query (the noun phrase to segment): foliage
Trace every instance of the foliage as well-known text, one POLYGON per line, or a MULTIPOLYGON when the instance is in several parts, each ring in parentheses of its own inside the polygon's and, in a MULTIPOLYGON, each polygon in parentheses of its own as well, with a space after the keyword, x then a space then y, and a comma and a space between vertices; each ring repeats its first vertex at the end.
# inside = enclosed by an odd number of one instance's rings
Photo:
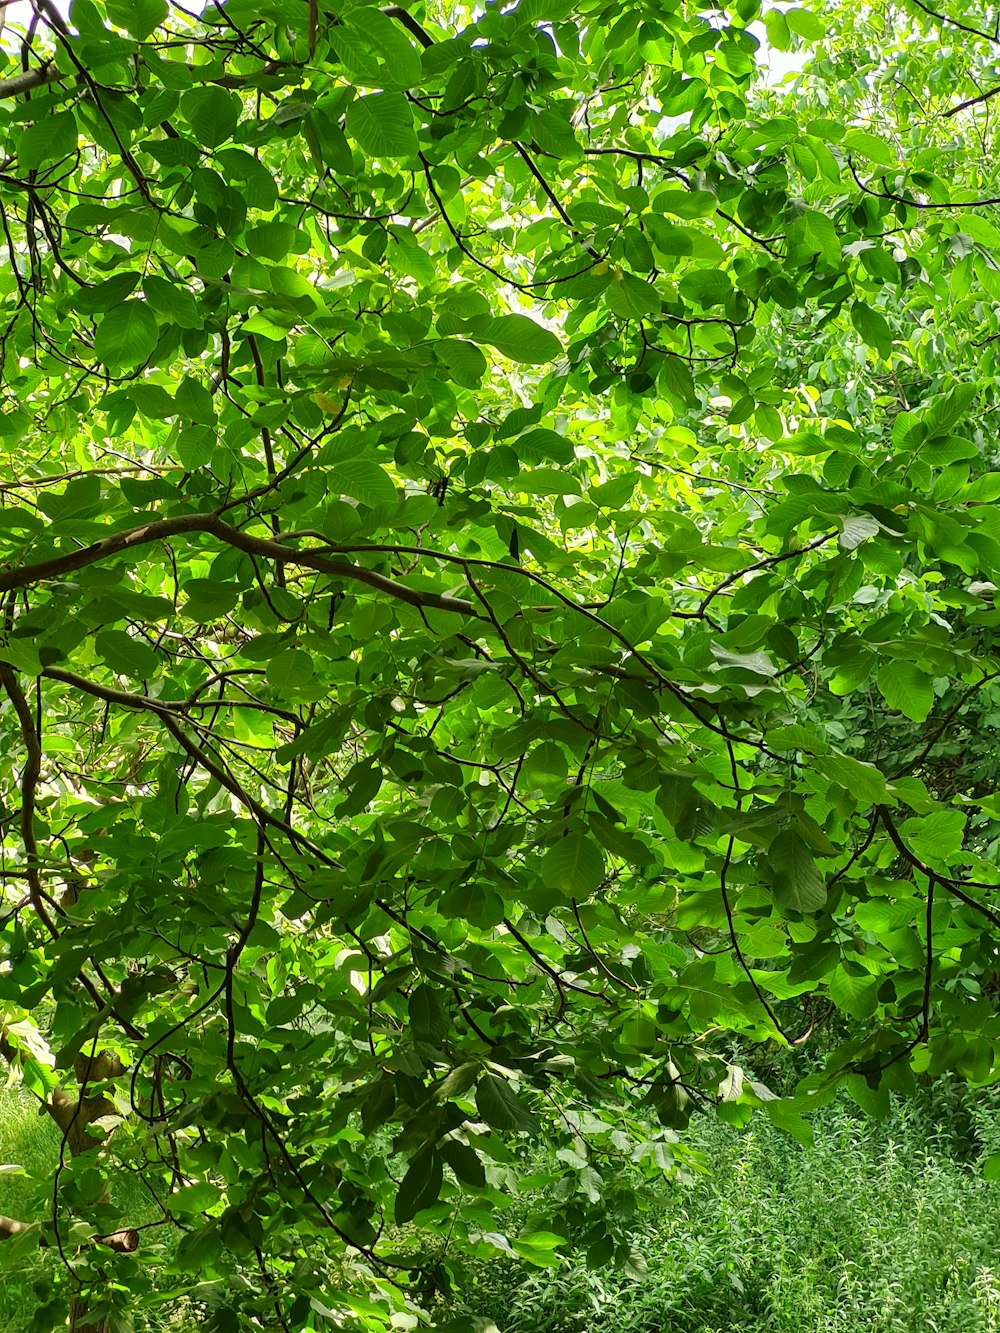
MULTIPOLYGON (((738 1330, 742 1333, 908 1333, 917 1328, 986 1333, 1000 1324, 1000 1284, 995 1268, 997 1237, 996 1188, 942 1149, 928 1150, 928 1113, 935 1108, 922 1096, 915 1109, 897 1107, 881 1126, 841 1103, 816 1114, 816 1145, 798 1149, 764 1119, 742 1132, 703 1119, 692 1124, 691 1139, 705 1156, 705 1171, 666 1192, 661 1206, 634 1236, 642 1272, 589 1271, 582 1258, 527 1277, 511 1265, 483 1265, 474 1288, 475 1307, 489 1310, 505 1333, 655 1333, 664 1328, 690 1333, 738 1330)), ((992 1119, 995 1136, 995 1105, 981 1108, 992 1119)))
POLYGON ((3 944, 1 1055, 60 1131, 59 1168, 36 1183, 45 1222, 2 1218, 5 1264, 45 1243, 61 1261, 34 1325, 128 1329, 138 1311, 186 1298, 204 1306, 207 1329, 442 1326, 439 1299, 470 1265, 505 1255, 542 1269, 579 1237, 593 1266, 629 1260, 632 1240, 615 1207, 625 1164, 650 1197, 689 1154, 677 1135, 696 1104, 742 1125, 756 1107, 800 1140, 839 1084, 875 1115, 926 1072, 990 1083, 997 1059, 997 665, 1000 470, 993 441, 1000 255, 991 72, 1000 38, 971 5, 767 10, 750 0, 714 10, 541 0, 483 8, 228 0, 195 15, 164 0, 37 0, 36 21, 10 30, 2 99, 0 521, 3 944), (529 1142, 558 1162, 560 1213, 509 1235, 497 1226, 529 1142), (782 1097, 731 1053, 817 1040, 827 1061, 782 1097), (808 59, 788 89, 756 83, 760 32, 808 59), (113 1185, 128 1173, 141 1183, 153 1217, 124 1208, 113 1185))

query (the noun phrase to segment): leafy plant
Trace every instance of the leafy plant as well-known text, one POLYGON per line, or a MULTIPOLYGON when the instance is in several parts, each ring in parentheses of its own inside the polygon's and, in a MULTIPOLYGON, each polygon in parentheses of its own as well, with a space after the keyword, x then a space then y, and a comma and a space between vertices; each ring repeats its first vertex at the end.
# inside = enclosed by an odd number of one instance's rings
POLYGON ((579 1242, 595 1264, 632 1262, 616 1179, 627 1167, 650 1192, 691 1162, 681 1134, 695 1106, 739 1126, 757 1109, 800 1142, 839 1086, 875 1117, 926 1075, 992 1083, 998 1042, 995 588, 1000 567, 995 439, 999 232, 991 115, 996 35, 962 0, 947 15, 917 2, 859 16, 854 5, 765 11, 751 0, 710 11, 537 0, 478 8, 232 0, 197 14, 162 0, 36 0, 32 22, 3 29, 0 311, 0 691, 3 892, 0 1055, 59 1132, 58 1162, 35 1173, 41 1220, 4 1213, 2 1263, 53 1259, 32 1326, 119 1329, 187 1301, 210 1329, 447 1326, 447 1295, 472 1265, 507 1257, 544 1270, 579 1242), (561 1209, 506 1233, 498 1221, 529 1149, 543 1154, 561 1209), (793 1087, 775 1090, 740 1052, 814 1043, 825 1058, 793 1087), (762 34, 801 65, 788 86, 760 79, 762 34), (127 1176, 144 1191, 142 1212, 115 1187, 127 1176))

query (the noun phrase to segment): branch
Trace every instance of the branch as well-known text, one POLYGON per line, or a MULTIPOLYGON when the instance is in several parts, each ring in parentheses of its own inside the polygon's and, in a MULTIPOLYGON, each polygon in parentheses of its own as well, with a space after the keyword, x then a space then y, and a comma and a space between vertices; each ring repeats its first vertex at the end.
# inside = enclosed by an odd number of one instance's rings
MULTIPOLYGON (((583 150, 586 155, 595 156, 623 156, 639 163, 647 162, 663 167, 675 178, 679 180, 690 190, 691 186, 687 176, 672 166, 670 159, 662 155, 620 147, 593 148, 588 147, 583 150)), ((775 243, 784 237, 778 236, 769 238, 760 236, 747 229, 734 217, 721 209, 715 209, 716 215, 732 225, 752 242, 761 246, 773 254, 776 253, 775 243)))
POLYGON ((280 831, 294 843, 301 844, 326 865, 337 866, 337 862, 330 858, 283 819, 269 811, 247 792, 223 765, 188 736, 174 716, 171 708, 160 701, 144 695, 133 694, 100 684, 71 672, 56 668, 49 668, 43 673, 46 678, 53 679, 107 702, 155 714, 191 759, 213 777, 243 805, 255 818, 259 825, 267 825, 280 831))
MULTIPOLYGON (((947 202, 921 202, 892 192, 874 190, 859 177, 852 158, 847 157, 848 165, 855 182, 864 193, 870 196, 902 204, 913 209, 926 211, 985 207, 1000 204, 1000 196, 968 200, 951 200, 947 202)), ((886 181, 883 175, 883 186, 886 181)))
POLYGON ((907 863, 920 871, 931 880, 940 884, 963 903, 981 914, 1000 930, 1000 917, 994 911, 965 892, 955 880, 925 865, 906 845, 895 826, 887 807, 878 804, 875 808, 876 817, 881 819, 894 846, 907 863))
POLYGON ((381 13, 388 17, 397 19, 416 39, 425 49, 435 45, 434 40, 411 13, 401 5, 389 5, 381 7, 381 13))
POLYGON ((965 690, 958 701, 948 713, 917 756, 892 776, 894 780, 911 773, 925 761, 938 741, 949 728, 959 712, 971 696, 988 683, 1000 677, 1000 669, 984 676, 965 690))
POLYGON ((433 608, 467 616, 477 616, 473 604, 463 599, 417 591, 373 571, 309 551, 299 551, 274 540, 254 537, 229 524, 213 513, 194 513, 154 520, 135 528, 114 533, 88 546, 29 565, 22 565, 0 572, 0 593, 30 586, 38 582, 57 578, 141 546, 183 535, 202 533, 213 536, 231 546, 269 562, 307 568, 360 583, 420 609, 433 608))
MULTIPOLYGON (((97 1235, 93 1237, 94 1241, 109 1248, 118 1253, 132 1253, 138 1249, 139 1237, 137 1230, 129 1228, 105 1235, 97 1235)), ((15 1236, 31 1229, 38 1224, 20 1221, 4 1215, 0 1215, 0 1242, 11 1239, 15 1236)), ((48 1240, 40 1233, 38 1242, 39 1248, 47 1248, 48 1240)))
POLYGON ((957 19, 952 18, 932 8, 921 0, 911 0, 917 7, 928 16, 934 19, 943 27, 951 27, 971 35, 976 36, 994 45, 999 45, 997 35, 968 25, 957 19))
POLYGON ((39 87, 55 82, 64 77, 63 72, 56 67, 54 63, 49 62, 39 68, 28 70, 16 75, 0 80, 0 99, 18 96, 39 87))
POLYGON ((33 910, 54 939, 58 933, 45 905, 45 895, 40 876, 38 849, 34 828, 35 797, 41 770, 42 751, 29 706, 15 674, 9 663, 0 662, 0 682, 10 699, 19 722, 25 753, 25 761, 21 777, 21 804, 20 819, 21 835, 26 857, 26 872, 29 894, 33 910))
POLYGON ((728 576, 705 596, 697 608, 696 615, 701 618, 713 599, 744 576, 755 571, 770 568, 780 563, 797 557, 821 546, 837 535, 837 531, 831 531, 800 548, 775 556, 765 558, 728 576))
POLYGON ((951 118, 963 111, 991 99, 1000 93, 1000 84, 993 88, 965 100, 943 113, 943 118, 951 118))

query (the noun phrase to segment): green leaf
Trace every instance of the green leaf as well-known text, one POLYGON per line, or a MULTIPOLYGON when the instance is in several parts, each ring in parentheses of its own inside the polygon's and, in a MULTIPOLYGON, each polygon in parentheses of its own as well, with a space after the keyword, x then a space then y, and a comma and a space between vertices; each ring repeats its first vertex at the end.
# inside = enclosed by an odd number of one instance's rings
POLYGON ((95 648, 111 671, 141 680, 156 674, 159 658, 151 646, 120 630, 106 630, 95 638, 95 648))
POLYGON ((810 41, 821 41, 825 34, 824 26, 817 16, 810 10, 803 8, 793 7, 784 10, 784 18, 790 31, 810 41))
POLYGON ((866 1114, 876 1119, 883 1120, 888 1116, 891 1106, 888 1086, 872 1088, 863 1076, 851 1073, 846 1080, 847 1090, 852 1098, 866 1114))
POLYGON ((877 688, 891 708, 902 712, 917 723, 925 721, 934 704, 934 693, 930 678, 912 663, 901 661, 892 661, 880 668, 876 677, 877 688))
POLYGON ((852 323, 866 345, 873 349, 884 359, 889 359, 892 351, 892 334, 888 323, 883 315, 865 303, 857 300, 851 304, 851 317, 852 323))
MULTIPOLYGON (((804 242, 831 267, 839 267, 842 259, 840 238, 835 225, 828 215, 816 209, 804 209, 800 216, 799 225, 804 242)), ((787 11, 786 17, 793 11, 787 11)))
POLYGON ((166 19, 168 12, 167 0, 105 0, 105 7, 109 20, 116 26, 126 31, 138 41, 145 41, 166 19))
POLYGON ((967 818, 958 809, 936 810, 924 816, 905 820, 900 827, 900 831, 918 857, 939 862, 946 861, 960 853, 963 844, 967 818))
POLYGON ((347 133, 369 157, 390 160, 408 159, 416 156, 419 147, 409 104, 403 94, 396 92, 379 92, 355 99, 348 108, 346 127, 347 133))
POLYGON ((549 1267, 557 1265, 560 1261, 556 1251, 557 1247, 568 1244, 565 1238, 550 1232, 531 1232, 523 1233, 512 1241, 512 1247, 517 1254, 533 1265, 539 1267, 549 1267))
POLYGON ((409 998, 409 1015, 411 1028, 415 1037, 420 1040, 439 1043, 447 1034, 449 1027, 449 1017, 440 997, 432 985, 424 983, 414 989, 409 998))
POLYGON ((643 281, 631 274, 625 274, 614 279, 605 291, 605 299, 609 308, 617 314, 626 319, 644 319, 659 313, 662 307, 662 300, 658 294, 654 285, 643 281))
POLYGON ((606 868, 604 858, 598 845, 585 835, 577 833, 570 833, 554 842, 541 861, 540 872, 544 885, 558 889, 567 895, 579 898, 585 897, 598 887, 604 877, 606 868))
POLYGON ((884 776, 875 766, 845 755, 825 755, 818 764, 820 770, 862 803, 862 808, 888 801, 888 793, 884 776))
POLYGON ((443 1182, 443 1173, 441 1159, 433 1149, 425 1149, 413 1157, 401 1182, 395 1199, 394 1214, 397 1225, 402 1225, 412 1220, 422 1209, 430 1207, 437 1202, 443 1182))
POLYGON ((519 473, 516 483, 516 489, 525 494, 534 495, 564 495, 568 494, 579 495, 581 489, 579 481, 570 473, 553 468, 536 468, 519 473))
POLYGON ((156 319, 145 302, 137 299, 129 299, 105 314, 98 325, 94 338, 94 351, 98 359, 111 370, 118 371, 141 365, 151 357, 157 344, 159 333, 156 319))
POLYGON ((58 161, 76 152, 78 140, 78 127, 73 112, 65 111, 47 115, 21 131, 18 140, 18 161, 22 170, 34 170, 42 167, 45 163, 58 161))
POLYGON ((844 137, 842 142, 845 153, 862 156, 882 166, 892 167, 897 164, 896 155, 890 145, 871 133, 861 130, 851 130, 844 137))
POLYGON ((511 360, 525 364, 541 364, 553 360, 562 353, 562 347, 557 336, 549 330, 542 327, 529 317, 517 314, 511 314, 498 317, 482 324, 477 324, 468 334, 474 341, 491 345, 511 360))
POLYGON ((691 190, 668 189, 659 192, 652 200, 652 208, 657 211, 670 213, 680 217, 689 219, 706 217, 714 213, 718 205, 718 200, 713 193, 703 190, 691 190))
POLYGON ((350 496, 363 504, 373 507, 394 504, 398 499, 395 485, 385 470, 376 462, 363 458, 340 458, 328 471, 331 492, 350 496))
POLYGON ((841 965, 831 974, 829 982, 830 997, 840 1010, 860 1022, 865 1022, 873 1016, 877 1008, 878 1002, 877 997, 878 983, 875 978, 860 970, 841 965))
MULTIPOLYGON (((406 89, 418 86, 421 82, 421 59, 402 26, 375 8, 369 6, 346 15, 344 20, 356 43, 365 44, 376 53, 382 68, 381 80, 384 86, 396 89, 406 89)), ((339 42, 343 44, 344 34, 339 34, 339 42)))
POLYGON ((853 551, 863 543, 876 536, 881 530, 879 523, 868 514, 858 514, 844 517, 841 521, 841 533, 838 539, 838 543, 844 550, 853 551))
POLYGON ((535 1117, 513 1091, 507 1081, 486 1072, 481 1078, 476 1088, 476 1102, 479 1113, 486 1124, 497 1130, 532 1132, 536 1127, 535 1117))
POLYGON ((826 903, 826 884, 808 846, 799 834, 790 829, 779 833, 770 845, 768 856, 775 898, 781 905, 799 913, 811 913, 820 911, 826 903))
POLYGON ((232 138, 236 130, 242 106, 238 96, 218 86, 206 86, 186 92, 181 99, 181 111, 194 136, 203 147, 210 149, 218 147, 232 138))
POLYGON ((178 436, 176 451, 178 459, 185 469, 190 470, 208 466, 212 460, 217 440, 215 428, 204 425, 191 425, 184 428, 178 436))

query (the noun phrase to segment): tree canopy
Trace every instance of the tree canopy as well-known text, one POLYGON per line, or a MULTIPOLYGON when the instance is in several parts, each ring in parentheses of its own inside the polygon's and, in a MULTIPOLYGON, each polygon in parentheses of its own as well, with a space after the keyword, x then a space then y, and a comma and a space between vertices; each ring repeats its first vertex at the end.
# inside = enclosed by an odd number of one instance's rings
POLYGON ((686 1160, 682 1128, 696 1109, 743 1123, 756 1108, 802 1139, 810 1110, 843 1086, 872 1114, 928 1073, 990 1083, 997 1069, 1000 804, 996 747, 1000 465, 996 447, 1000 205, 995 125, 1000 24, 995 7, 907 0, 879 9, 539 0, 483 7, 231 0, 194 12, 166 0, 36 0, 31 21, 8 25, 0 84, 0 487, 1 1055, 61 1131, 59 1169, 39 1186, 46 1222, 0 1218, 3 1265, 45 1245, 52 1276, 35 1324, 130 1329, 134 1313, 189 1296, 213 1330, 448 1327, 445 1293, 468 1260, 502 1253, 545 1266, 574 1238, 594 1264, 630 1261, 626 1219, 645 1197, 620 1180, 625 1163, 654 1187, 686 1160), (824 1061, 789 1094, 778 1095, 754 1069, 754 1051, 812 1044, 824 1061), (514 1231, 503 1213, 527 1170, 550 1204, 514 1231), (114 1183, 141 1180, 149 1213, 123 1217, 114 1183))

